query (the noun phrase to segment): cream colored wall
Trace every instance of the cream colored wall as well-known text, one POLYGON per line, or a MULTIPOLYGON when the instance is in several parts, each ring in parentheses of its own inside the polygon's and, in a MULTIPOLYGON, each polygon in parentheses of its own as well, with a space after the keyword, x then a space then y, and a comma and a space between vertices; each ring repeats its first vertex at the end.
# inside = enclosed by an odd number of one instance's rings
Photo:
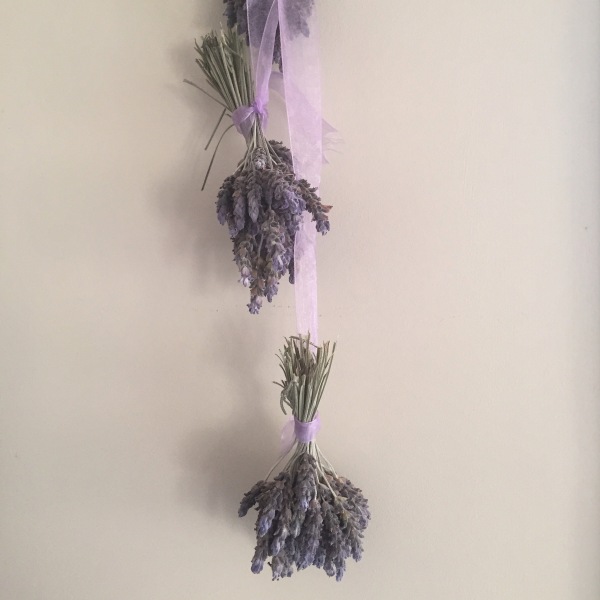
POLYGON ((201 77, 193 62, 193 40, 219 22, 219 0, 126 1, 21 0, 0 3, 1 382, 0 417, 0 600, 164 600, 258 598, 461 600, 594 600, 600 597, 599 266, 599 90, 600 8, 594 0, 320 2, 325 110, 346 141, 324 172, 322 196, 334 205, 331 234, 319 244, 321 334, 340 343, 323 410, 322 445, 339 470, 363 487, 374 511, 362 564, 351 564, 345 582, 337 584, 315 569, 278 584, 248 571, 253 545, 252 519, 236 519, 239 496, 267 471, 277 454, 280 424, 275 352, 294 327, 293 298, 288 286, 258 319, 245 313, 246 292, 237 282, 228 237, 214 216, 215 189, 240 156, 242 142, 232 134, 221 153, 206 193, 199 190, 209 156, 202 150, 219 110, 181 80, 201 77))

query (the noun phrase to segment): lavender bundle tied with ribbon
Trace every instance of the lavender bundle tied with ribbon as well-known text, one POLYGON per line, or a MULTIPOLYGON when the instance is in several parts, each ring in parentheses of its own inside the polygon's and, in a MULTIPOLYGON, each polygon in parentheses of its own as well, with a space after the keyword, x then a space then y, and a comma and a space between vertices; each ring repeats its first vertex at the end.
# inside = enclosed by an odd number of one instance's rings
POLYGON ((243 517, 255 505, 258 512, 255 529, 257 542, 250 569, 255 573, 260 573, 269 557, 273 580, 291 576, 295 569, 301 570, 313 565, 323 569, 326 574, 340 581, 345 573, 347 559, 360 560, 363 552, 362 539, 370 518, 368 503, 361 491, 347 479, 338 475, 317 444, 316 435, 320 427, 320 419, 317 412, 330 370, 335 347, 326 342, 321 346, 312 345, 308 336, 295 336, 288 339, 279 357, 284 379, 278 384, 282 389, 280 399, 282 410, 291 409, 293 419, 285 426, 282 438, 283 454, 264 480, 259 481, 243 496, 238 514, 243 517), (287 462, 281 472, 271 480, 271 475, 288 456, 287 462))
MULTIPOLYGON (((294 261, 296 237, 304 225, 304 215, 309 214, 313 222, 312 229, 324 234, 330 230, 328 214, 331 207, 322 203, 313 186, 306 178, 296 176, 291 152, 282 143, 267 139, 264 132, 268 114, 269 82, 272 65, 272 41, 270 53, 260 47, 255 53, 255 83, 251 73, 247 49, 241 37, 234 30, 205 35, 196 47, 199 56, 196 62, 205 74, 208 83, 220 98, 211 97, 223 107, 221 118, 229 113, 233 122, 223 134, 234 126, 244 137, 246 142, 246 152, 234 173, 225 179, 218 193, 217 214, 219 222, 228 227, 233 246, 234 259, 239 269, 241 283, 250 289, 250 300, 248 307, 251 313, 258 314, 265 296, 270 303, 277 293, 280 280, 287 273, 291 284, 295 282, 296 271, 294 261)), ((267 25, 275 36, 274 12, 269 11, 262 25, 263 41, 267 25)))
POLYGON ((259 574, 268 558, 274 581, 314 565, 339 581, 344 577, 347 558, 362 559, 362 538, 371 516, 366 498, 349 480, 338 475, 317 444, 316 436, 321 424, 318 409, 330 371, 335 346, 326 342, 318 346, 316 262, 316 234, 329 231, 328 207, 317 196, 323 160, 323 132, 332 128, 323 121, 321 112, 320 75, 314 0, 224 0, 230 30, 205 36, 196 48, 199 55, 197 62, 218 97, 210 96, 224 108, 211 141, 226 114, 233 120, 216 144, 215 155, 225 132, 234 126, 245 138, 247 150, 236 171, 224 181, 218 194, 217 212, 220 223, 227 224, 234 247, 234 259, 240 271, 242 284, 250 288, 250 313, 258 313, 264 296, 270 302, 277 292, 280 278, 288 272, 291 283, 295 283, 297 328, 300 335, 289 337, 279 357, 284 375, 280 400, 283 413, 290 409, 292 417, 283 430, 281 457, 266 476, 243 496, 238 514, 244 517, 252 507, 257 507, 256 546, 250 569, 259 574), (264 132, 267 123, 269 90, 276 87, 285 100, 291 149, 266 138, 264 132), (273 73, 273 62, 278 63, 282 73, 273 73), (281 463, 285 466, 272 478, 281 463))

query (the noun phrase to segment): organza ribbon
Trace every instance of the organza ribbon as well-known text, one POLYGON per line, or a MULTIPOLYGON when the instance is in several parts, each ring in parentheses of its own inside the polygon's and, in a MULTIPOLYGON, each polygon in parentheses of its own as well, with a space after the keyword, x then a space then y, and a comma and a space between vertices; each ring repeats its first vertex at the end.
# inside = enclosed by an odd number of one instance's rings
POLYGON ((266 127, 268 115, 265 104, 259 99, 255 99, 252 105, 238 107, 231 115, 232 119, 237 131, 243 135, 247 140, 251 133, 253 123, 255 118, 258 118, 261 124, 266 127))
MULTIPOLYGON (((319 187, 323 157, 321 96, 320 85, 320 65, 318 53, 318 31, 314 5, 311 14, 307 17, 308 37, 294 30, 294 19, 297 15, 296 0, 247 0, 248 30, 255 85, 255 99, 258 106, 267 107, 269 97, 269 82, 272 72, 273 52, 277 28, 279 24, 283 67, 283 79, 291 150, 295 175, 301 179, 305 179, 315 188, 319 187)), ((316 257, 316 227, 306 212, 303 221, 295 239, 294 266, 297 329, 300 334, 309 334, 313 343, 318 343, 317 284, 316 257)))
MULTIPOLYGON (((333 135, 338 134, 338 130, 322 116, 322 164, 328 164, 326 151, 332 149, 343 140, 338 136, 333 135)), ((270 90, 275 92, 285 101, 285 93, 284 82, 282 73, 273 70, 270 80, 270 90)), ((303 104, 307 107, 307 110, 312 110, 299 89, 298 93, 302 99, 303 104)))
POLYGON ((313 441, 321 427, 321 422, 318 412, 314 420, 307 422, 300 421, 293 417, 290 418, 283 427, 281 435, 281 456, 287 454, 291 449, 296 441, 307 444, 313 441))

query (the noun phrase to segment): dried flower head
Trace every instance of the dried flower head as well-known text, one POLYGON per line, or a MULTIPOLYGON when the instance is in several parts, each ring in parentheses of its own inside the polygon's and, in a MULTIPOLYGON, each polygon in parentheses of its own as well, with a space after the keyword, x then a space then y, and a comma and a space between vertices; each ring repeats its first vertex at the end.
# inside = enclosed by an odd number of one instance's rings
MULTIPOLYGON (((257 543, 250 569, 255 573, 260 572, 269 557, 273 580, 291 576, 295 569, 302 570, 312 566, 323 569, 327 575, 341 581, 346 571, 348 558, 360 561, 363 551, 363 535, 370 519, 368 504, 361 491, 346 478, 338 476, 315 442, 311 441, 306 443, 296 442, 293 454, 280 474, 270 481, 270 474, 244 495, 238 512, 243 517, 254 504, 258 512, 256 524, 257 543)), ((300 337, 289 338, 279 358, 285 379, 279 384, 282 388, 282 407, 289 406, 296 419, 308 422, 314 419, 328 377, 334 350, 327 342, 315 349, 308 338, 300 337)))

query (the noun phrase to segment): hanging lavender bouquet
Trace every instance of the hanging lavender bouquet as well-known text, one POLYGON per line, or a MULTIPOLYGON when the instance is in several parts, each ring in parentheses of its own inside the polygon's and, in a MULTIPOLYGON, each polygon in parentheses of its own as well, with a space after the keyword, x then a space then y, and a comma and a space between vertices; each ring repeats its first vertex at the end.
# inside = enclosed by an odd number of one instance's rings
POLYGON ((370 518, 368 503, 361 491, 347 479, 338 475, 322 453, 314 438, 319 426, 318 409, 329 374, 335 349, 327 342, 319 347, 312 345, 309 338, 300 336, 288 338, 279 357, 284 376, 281 386, 281 407, 285 414, 287 406, 293 414, 294 432, 293 445, 274 467, 264 480, 258 482, 244 496, 240 504, 239 517, 245 516, 254 505, 258 512, 255 529, 257 542, 251 565, 252 572, 260 574, 269 556, 273 580, 292 576, 295 567, 299 571, 312 565, 323 569, 328 576, 341 580, 345 572, 347 559, 360 560, 363 552, 362 539, 370 518), (271 480, 270 476, 283 459, 291 453, 291 457, 281 472, 271 480))
POLYGON ((266 110, 255 101, 253 83, 245 46, 242 39, 235 31, 228 31, 205 35, 195 49, 199 56, 196 61, 205 75, 208 83, 221 99, 213 98, 224 107, 222 117, 228 113, 239 131, 244 135, 247 146, 245 154, 234 173, 226 178, 218 192, 217 213, 219 222, 228 227, 233 246, 234 259, 240 271, 240 282, 250 290, 249 312, 257 315, 265 297, 270 302, 277 293, 280 279, 288 272, 290 283, 294 283, 294 267, 293 260, 295 236, 300 227, 305 210, 310 213, 318 231, 325 235, 330 227, 327 214, 331 207, 323 204, 313 188, 306 180, 295 178, 291 153, 282 143, 266 139, 263 129, 266 110))
MULTIPOLYGON (((303 35, 307 38, 310 34, 308 24, 314 5, 314 0, 296 0, 287 3, 286 8, 291 18, 289 20, 292 35, 303 35)), ((237 31, 240 35, 245 36, 247 44, 249 42, 248 35, 248 19, 247 4, 246 0, 223 0, 226 6, 224 14, 227 19, 227 23, 229 28, 233 29, 237 27, 237 31)), ((278 64, 281 71, 283 67, 281 47, 280 31, 278 26, 276 33, 273 57, 273 62, 278 64)), ((265 5, 266 10, 270 9, 270 3, 266 2, 265 5)))

